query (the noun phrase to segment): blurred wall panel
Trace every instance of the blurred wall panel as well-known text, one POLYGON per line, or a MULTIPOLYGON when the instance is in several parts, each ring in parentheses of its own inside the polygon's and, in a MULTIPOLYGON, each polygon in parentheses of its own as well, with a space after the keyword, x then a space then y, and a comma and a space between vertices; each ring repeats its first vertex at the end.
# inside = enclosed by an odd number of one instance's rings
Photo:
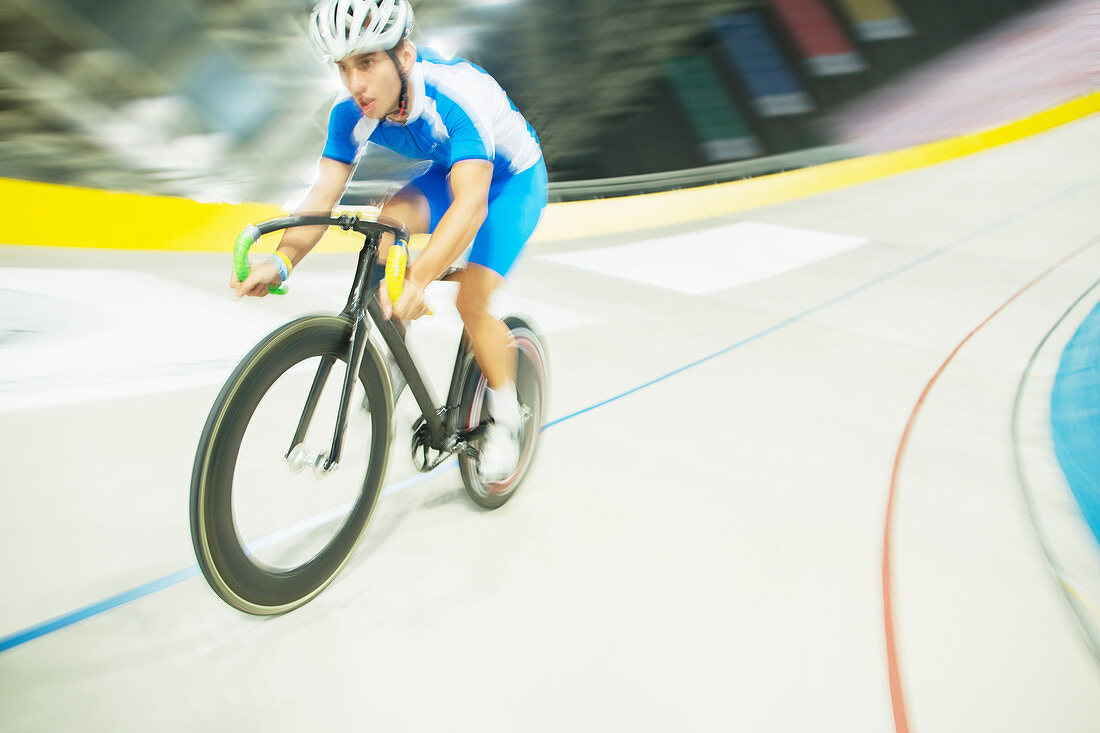
POLYGON ((715 71, 706 57, 697 55, 667 59, 663 62, 664 73, 693 126, 706 159, 711 163, 750 157, 761 154, 761 148, 715 71))
POLYGON ((908 37, 915 33, 913 26, 892 0, 837 0, 850 19, 854 30, 860 39, 866 41, 877 41, 908 37))
POLYGON ((830 9, 819 0, 771 0, 771 4, 799 47, 812 74, 819 76, 830 76, 856 73, 866 70, 865 62, 830 9))
POLYGON ((762 117, 774 117, 804 114, 814 110, 814 104, 799 82, 786 60, 780 52, 759 14, 751 10, 714 18, 713 26, 726 58, 734 70, 738 73, 758 115, 762 117))

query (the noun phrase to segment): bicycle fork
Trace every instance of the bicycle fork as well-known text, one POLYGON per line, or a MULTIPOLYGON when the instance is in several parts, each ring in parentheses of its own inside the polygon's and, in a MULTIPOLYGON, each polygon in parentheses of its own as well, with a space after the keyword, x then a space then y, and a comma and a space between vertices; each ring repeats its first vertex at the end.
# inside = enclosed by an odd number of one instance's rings
POLYGON ((379 235, 368 235, 366 246, 361 250, 352 290, 343 313, 352 319, 352 332, 346 361, 347 367, 342 386, 335 428, 329 450, 316 455, 309 455, 304 448, 304 440, 324 387, 336 358, 331 356, 323 356, 316 373, 289 449, 285 456, 292 470, 299 471, 311 465, 321 475, 327 475, 337 468, 342 452, 342 446, 349 419, 351 398, 358 376, 370 329, 364 297, 369 297, 367 278, 376 256, 379 239, 379 235))
POLYGON ((354 323, 350 346, 337 414, 337 418, 331 444, 328 450, 316 455, 309 454, 304 447, 304 441, 322 392, 336 360, 333 356, 323 356, 314 378, 290 446, 285 456, 292 470, 296 472, 311 466, 321 475, 326 475, 338 467, 351 407, 351 397, 365 350, 369 329, 362 315, 354 323))

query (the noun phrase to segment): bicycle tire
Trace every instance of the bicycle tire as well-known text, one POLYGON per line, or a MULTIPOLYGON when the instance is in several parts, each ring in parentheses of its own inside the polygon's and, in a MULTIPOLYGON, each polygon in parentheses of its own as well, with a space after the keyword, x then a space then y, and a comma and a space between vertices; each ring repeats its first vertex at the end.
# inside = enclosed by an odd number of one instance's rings
MULTIPOLYGON (((503 319, 511 332, 517 351, 516 387, 521 407, 526 412, 520 438, 520 457, 514 472, 501 482, 485 482, 479 474, 477 452, 465 452, 459 456, 460 471, 466 492, 474 503, 485 509, 498 509, 515 495, 533 463, 548 395, 548 362, 544 339, 534 325, 522 317, 513 315, 503 319)), ((468 429, 475 428, 489 417, 485 401, 487 382, 471 353, 465 364, 461 385, 459 408, 459 424, 468 429)))
MULTIPOLYGON (((382 356, 368 338, 358 377, 373 408, 369 411, 372 430, 367 468, 360 491, 343 525, 313 558, 297 567, 278 571, 253 560, 240 541, 233 516, 233 479, 239 447, 253 413, 272 385, 291 368, 311 358, 330 356, 346 363, 353 323, 345 316, 313 315, 294 320, 269 334, 240 362, 223 387, 210 412, 199 441, 193 469, 190 502, 190 521, 193 544, 201 571, 215 593, 233 608, 255 615, 273 615, 287 612, 315 598, 341 571, 364 534, 384 480, 392 431, 393 402, 382 356)), ((365 446, 345 445, 344 452, 362 450, 365 446)))

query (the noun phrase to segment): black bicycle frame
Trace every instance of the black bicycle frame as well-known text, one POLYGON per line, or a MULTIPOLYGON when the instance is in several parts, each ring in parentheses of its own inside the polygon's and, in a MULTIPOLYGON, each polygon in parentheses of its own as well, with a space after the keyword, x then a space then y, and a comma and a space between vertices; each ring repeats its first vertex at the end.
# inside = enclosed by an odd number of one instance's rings
MULTIPOLYGON (((257 227, 261 234, 296 226, 321 225, 335 225, 347 230, 353 229, 365 235, 365 242, 360 251, 349 298, 341 314, 352 322, 352 331, 346 360, 347 364, 331 446, 321 468, 329 472, 339 463, 350 410, 351 395, 361 364, 372 320, 396 360, 420 409, 428 429, 431 449, 451 453, 459 446, 453 416, 457 407, 461 382, 462 361, 470 351, 468 336, 463 332, 456 357, 446 404, 441 408, 407 346, 404 326, 399 319, 386 319, 368 280, 378 253, 382 234, 391 233, 397 241, 407 242, 408 234, 401 225, 383 220, 376 222, 358 220, 354 215, 345 215, 335 219, 321 216, 297 216, 269 221, 257 227)), ((322 358, 311 387, 287 455, 304 440, 325 383, 336 358, 327 356, 322 358)))

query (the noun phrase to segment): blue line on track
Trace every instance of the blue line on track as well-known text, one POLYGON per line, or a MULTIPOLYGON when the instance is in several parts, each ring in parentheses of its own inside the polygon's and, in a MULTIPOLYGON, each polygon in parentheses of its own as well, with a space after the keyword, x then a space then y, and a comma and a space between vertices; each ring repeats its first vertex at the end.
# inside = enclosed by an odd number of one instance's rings
POLYGON ((34 625, 0 639, 0 652, 2 652, 75 623, 176 584, 198 575, 199 569, 196 564, 188 568, 162 577, 112 596, 74 611, 34 625))
MULTIPOLYGON (((930 252, 842 294, 801 312, 777 324, 711 354, 607 399, 559 418, 542 426, 543 431, 666 380, 682 372, 712 360, 807 318, 824 309, 861 293, 881 283, 894 278, 973 240, 1011 224, 1032 213, 1047 207, 1095 185, 1100 181, 1100 176, 1069 187, 1060 193, 1032 206, 996 221, 930 252)), ((93 604, 0 638, 0 653, 39 637, 181 582, 198 574, 198 566, 188 568, 115 595, 93 604)), ((382 495, 390 495, 438 475, 438 470, 432 473, 413 477, 386 488, 382 495)))

